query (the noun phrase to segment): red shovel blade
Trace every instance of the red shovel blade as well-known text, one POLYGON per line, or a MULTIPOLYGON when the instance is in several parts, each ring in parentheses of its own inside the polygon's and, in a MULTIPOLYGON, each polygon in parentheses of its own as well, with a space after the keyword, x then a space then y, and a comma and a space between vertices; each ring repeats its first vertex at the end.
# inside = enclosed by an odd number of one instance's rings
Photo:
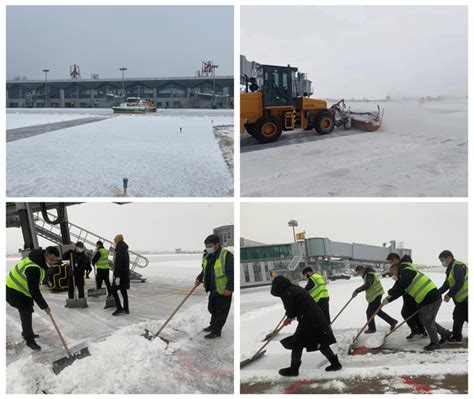
POLYGON ((361 347, 356 348, 352 351, 351 355, 364 355, 368 353, 369 352, 369 348, 365 346, 361 346, 361 347))

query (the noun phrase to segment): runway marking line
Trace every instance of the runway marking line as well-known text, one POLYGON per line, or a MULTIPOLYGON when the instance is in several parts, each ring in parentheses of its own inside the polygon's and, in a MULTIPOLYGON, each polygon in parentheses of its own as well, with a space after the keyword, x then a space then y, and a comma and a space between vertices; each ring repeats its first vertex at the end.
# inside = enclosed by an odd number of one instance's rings
POLYGON ((311 384, 312 382, 308 380, 301 380, 297 382, 293 384, 292 384, 285 388, 284 393, 285 394, 292 394, 296 392, 301 386, 311 384))
POLYGON ((402 376, 401 378, 404 383, 413 386, 414 390, 418 392, 420 392, 431 393, 432 389, 429 385, 419 383, 419 382, 408 376, 402 376))

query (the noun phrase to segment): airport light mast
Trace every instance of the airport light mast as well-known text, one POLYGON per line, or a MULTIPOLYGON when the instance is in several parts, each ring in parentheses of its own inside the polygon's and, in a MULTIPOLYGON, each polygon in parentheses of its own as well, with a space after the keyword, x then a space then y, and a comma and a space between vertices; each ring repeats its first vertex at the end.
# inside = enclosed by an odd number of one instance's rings
POLYGON ((44 69, 41 71, 45 73, 45 108, 48 108, 48 94, 47 79, 47 75, 50 70, 48 69, 44 69))
POLYGON ((118 69, 122 72, 122 104, 125 100, 125 96, 124 83, 124 74, 127 69, 126 67, 122 67, 118 69))

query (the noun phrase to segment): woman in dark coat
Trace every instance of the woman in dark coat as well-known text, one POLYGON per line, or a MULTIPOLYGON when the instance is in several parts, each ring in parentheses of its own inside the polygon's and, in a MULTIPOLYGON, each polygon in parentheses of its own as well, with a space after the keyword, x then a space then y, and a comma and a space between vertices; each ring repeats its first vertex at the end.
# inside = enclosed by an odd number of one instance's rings
POLYGON ((337 357, 329 346, 337 342, 328 323, 323 313, 320 308, 306 290, 299 286, 292 284, 289 279, 283 276, 276 276, 272 283, 271 294, 281 298, 286 312, 286 318, 283 325, 289 325, 293 319, 297 319, 298 325, 295 334, 280 341, 285 348, 291 350, 291 367, 280 369, 279 374, 283 376, 298 376, 303 350, 305 347, 308 353, 319 350, 329 361, 330 365, 324 370, 329 371, 336 371, 342 368, 337 357))
POLYGON ((113 278, 112 287, 112 291, 116 304, 116 309, 113 313, 113 315, 117 315, 121 313, 129 314, 129 307, 127 290, 130 289, 129 259, 128 246, 123 240, 123 236, 120 234, 114 238, 115 245, 113 278), (122 307, 118 293, 119 289, 123 299, 123 307, 122 307))

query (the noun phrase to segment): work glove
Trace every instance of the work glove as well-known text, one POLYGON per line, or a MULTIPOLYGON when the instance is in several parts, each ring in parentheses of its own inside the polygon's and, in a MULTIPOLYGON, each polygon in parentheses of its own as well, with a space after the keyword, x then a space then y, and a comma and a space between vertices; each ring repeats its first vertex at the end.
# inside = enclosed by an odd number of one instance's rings
POLYGON ((382 305, 385 306, 390 303, 389 298, 390 300, 390 296, 388 296, 384 298, 382 302, 382 305))
POLYGON ((352 294, 352 298, 355 298, 358 294, 357 290, 356 292, 355 290, 352 294))
POLYGON ((115 279, 115 285, 118 286, 120 285, 120 278, 118 277, 116 278, 115 279))
POLYGON ((286 318, 283 323, 284 326, 290 325, 293 320, 289 318, 286 318))
POLYGON ((449 293, 448 293, 444 295, 444 300, 445 302, 449 302, 451 297, 450 297, 449 293))

